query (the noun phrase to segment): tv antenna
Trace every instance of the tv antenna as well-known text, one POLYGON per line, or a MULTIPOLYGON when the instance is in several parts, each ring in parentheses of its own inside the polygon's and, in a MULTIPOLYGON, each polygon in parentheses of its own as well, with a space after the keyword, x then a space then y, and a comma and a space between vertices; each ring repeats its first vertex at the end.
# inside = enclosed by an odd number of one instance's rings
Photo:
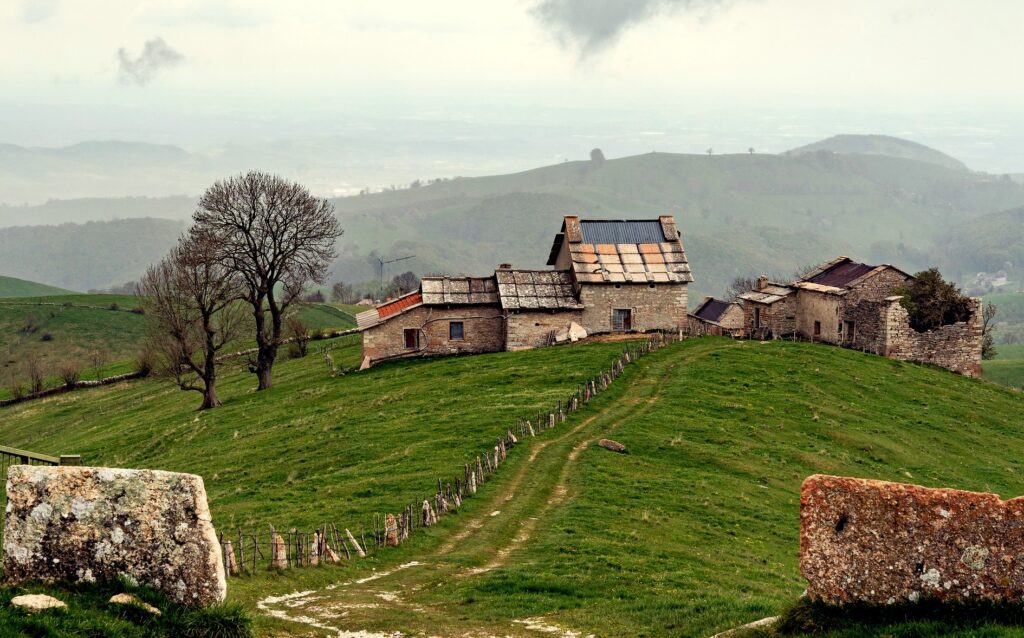
POLYGON ((414 255, 410 255, 402 257, 388 260, 381 256, 377 257, 380 267, 380 295, 382 302, 384 298, 384 274, 386 265, 410 259, 416 256, 414 255))

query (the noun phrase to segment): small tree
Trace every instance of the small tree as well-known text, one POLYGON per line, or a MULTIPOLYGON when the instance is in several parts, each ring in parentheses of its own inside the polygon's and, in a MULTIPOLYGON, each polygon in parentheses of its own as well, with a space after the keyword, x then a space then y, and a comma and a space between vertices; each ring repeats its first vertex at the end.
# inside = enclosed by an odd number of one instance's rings
POLYGON ((216 355, 224 346, 237 337, 244 313, 238 298, 243 291, 239 277, 227 269, 217 260, 216 239, 209 234, 193 233, 182 239, 162 261, 148 269, 139 286, 141 299, 151 320, 150 344, 154 350, 163 353, 168 371, 181 389, 199 392, 204 396, 200 409, 213 408, 221 404, 216 391, 216 355))
POLYGON ((918 332, 924 332, 946 325, 967 321, 971 314, 969 300, 954 283, 945 281, 936 267, 916 274, 908 284, 893 291, 902 297, 901 304, 908 312, 911 326, 918 332))
POLYGON ((994 325, 993 321, 997 313, 997 305, 989 303, 984 306, 982 317, 983 322, 982 341, 982 358, 985 360, 991 360, 996 358, 997 352, 994 341, 993 332, 994 325))
POLYGON ((79 382, 81 374, 81 367, 77 362, 71 361, 67 361, 60 366, 58 373, 65 386, 69 389, 74 388, 79 382))
POLYGON ((412 291, 418 288, 420 284, 420 279, 411 271, 407 271, 393 277, 391 289, 394 294, 401 295, 412 291))
POLYGON ((40 392, 44 389, 46 374, 45 368, 39 355, 34 352, 30 352, 25 361, 25 372, 28 377, 29 383, 29 389, 31 393, 36 393, 40 392))
POLYGON ((335 242, 342 233, 328 200, 314 197, 304 186, 257 171, 214 183, 204 194, 194 215, 193 233, 207 233, 215 238, 216 258, 226 270, 239 276, 243 286, 242 298, 248 303, 254 322, 257 353, 253 368, 258 380, 258 390, 272 388, 272 370, 281 341, 286 312, 309 283, 323 284, 331 262, 336 255, 335 242))
POLYGON ((332 301, 343 303, 352 303, 355 297, 353 287, 349 284, 340 281, 334 283, 332 287, 331 296, 332 301))
POLYGON ((290 316, 287 321, 288 334, 291 340, 289 344, 289 353, 292 358, 302 358, 306 356, 308 352, 308 342, 310 338, 308 330, 304 323, 297 316, 290 316))
POLYGON ((602 163, 606 160, 605 156, 600 148, 595 148, 590 151, 590 158, 593 163, 598 164, 602 163))
POLYGON ((103 351, 99 350, 95 350, 90 353, 89 357, 90 363, 94 377, 98 380, 102 378, 103 370, 107 362, 107 358, 103 351))

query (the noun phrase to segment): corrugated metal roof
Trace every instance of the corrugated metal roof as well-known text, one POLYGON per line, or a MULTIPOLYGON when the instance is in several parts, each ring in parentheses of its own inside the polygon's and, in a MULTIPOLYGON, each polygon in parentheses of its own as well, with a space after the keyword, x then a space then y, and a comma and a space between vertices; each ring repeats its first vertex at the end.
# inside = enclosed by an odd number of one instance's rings
POLYGON ((730 302, 724 301, 709 297, 699 306, 693 314, 697 317, 706 321, 717 322, 721 317, 731 306, 730 302))
POLYGON ((369 310, 361 312, 356 315, 357 328, 360 330, 364 330, 380 323, 380 317, 376 308, 374 308, 369 310))
POLYGON ((660 243, 666 241, 660 220, 581 220, 582 238, 583 243, 600 244, 631 244, 660 243))
POLYGON ((816 274, 808 279, 803 280, 812 283, 839 288, 844 288, 852 282, 862 277, 877 267, 859 263, 848 259, 840 263, 833 265, 822 272, 816 274))
POLYGON ((543 271, 500 269, 495 272, 502 307, 508 309, 575 309, 581 307, 576 297, 570 271, 543 271))

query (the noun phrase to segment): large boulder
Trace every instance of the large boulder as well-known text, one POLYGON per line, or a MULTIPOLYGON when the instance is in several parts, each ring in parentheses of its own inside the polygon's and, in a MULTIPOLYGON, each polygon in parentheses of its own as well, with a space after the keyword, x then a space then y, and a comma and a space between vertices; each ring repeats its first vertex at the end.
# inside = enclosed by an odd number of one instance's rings
POLYGON ((49 582, 59 580, 82 581, 107 580, 123 576, 162 591, 177 603, 205 606, 225 600, 226 582, 220 546, 213 525, 201 476, 160 471, 81 467, 11 466, 8 470, 8 501, 3 540, 3 578, 10 584, 34 580, 49 582))
POLYGON ((50 609, 57 609, 61 610, 66 609, 67 605, 62 601, 48 595, 38 594, 27 594, 13 597, 10 601, 10 605, 31 614, 50 609))
POLYGON ((926 488, 919 486, 853 478, 815 475, 805 479, 801 494, 800 572, 808 580, 807 597, 834 604, 857 602, 891 604, 924 598, 1020 600, 1024 595, 1024 497, 1003 501, 997 494, 926 488))

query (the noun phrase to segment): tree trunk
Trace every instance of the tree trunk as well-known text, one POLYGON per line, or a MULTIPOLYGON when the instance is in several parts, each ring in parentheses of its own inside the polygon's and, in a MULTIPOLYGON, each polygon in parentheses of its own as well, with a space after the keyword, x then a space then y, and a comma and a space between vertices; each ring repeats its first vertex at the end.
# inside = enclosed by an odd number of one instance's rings
POLYGON ((253 314, 255 322, 257 349, 258 347, 257 360, 253 372, 258 376, 258 392, 272 388, 272 368, 276 352, 276 347, 273 337, 268 338, 265 322, 265 311, 263 307, 263 297, 258 297, 253 305, 254 310, 253 314))
POLYGON ((217 394, 216 389, 215 378, 207 380, 203 394, 203 401, 200 410, 210 409, 222 405, 217 394))

